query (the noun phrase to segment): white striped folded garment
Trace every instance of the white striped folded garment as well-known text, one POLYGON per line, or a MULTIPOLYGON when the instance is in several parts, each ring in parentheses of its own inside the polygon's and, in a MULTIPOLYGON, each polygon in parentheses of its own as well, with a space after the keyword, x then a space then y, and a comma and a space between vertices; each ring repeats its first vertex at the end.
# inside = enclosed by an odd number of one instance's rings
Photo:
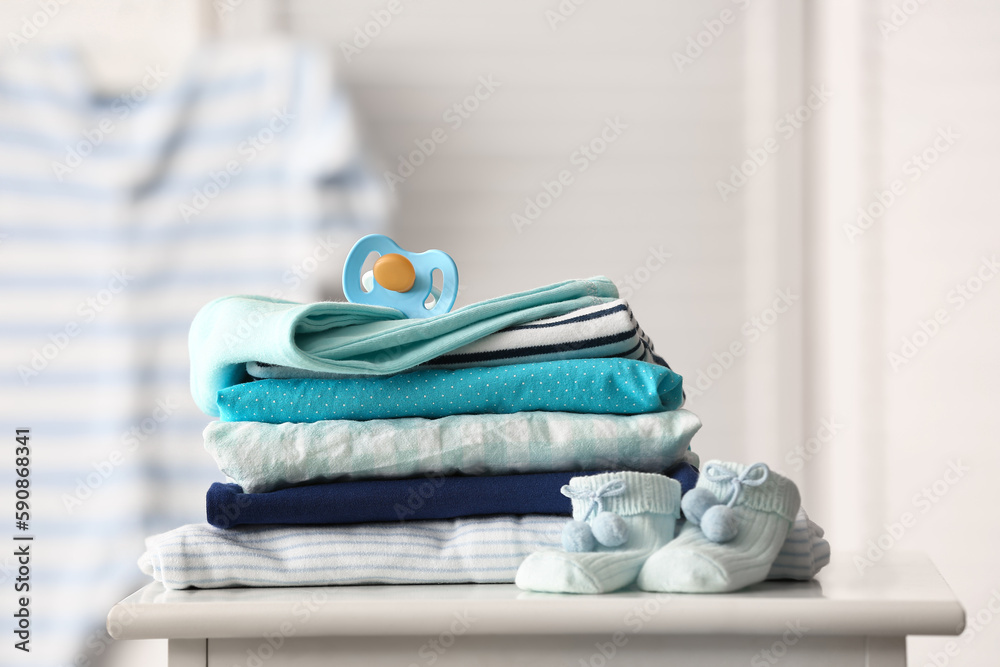
POLYGON ((784 579, 807 580, 812 578, 829 563, 831 551, 829 542, 823 538, 824 530, 817 524, 810 520, 805 510, 800 508, 795 520, 790 528, 785 541, 769 572, 767 579, 784 579))
MULTIPOLYGON (((569 518, 561 516, 532 515, 429 521, 378 523, 343 526, 247 526, 222 530, 206 524, 189 524, 146 540, 147 550, 139 560, 139 569, 171 589, 237 586, 262 587, 317 585, 475 583, 512 583, 520 563, 532 552, 560 547, 562 530, 569 518)), ((829 560, 829 545, 822 537, 822 530, 801 511, 767 579, 811 579, 829 560)))
POLYGON ((171 589, 240 586, 264 587, 273 586, 443 583, 489 583, 512 582, 520 562, 534 551, 558 545, 567 516, 502 517, 337 526, 248 526, 225 530, 205 524, 190 524, 147 539, 147 551, 139 560, 140 569, 171 589))
MULTIPOLYGON (((641 360, 670 368, 667 362, 655 353, 653 343, 638 324, 627 303, 622 298, 607 303, 582 308, 561 316, 542 319, 496 332, 421 365, 420 368, 458 368, 507 365, 571 359, 616 357, 641 360)), ((251 362, 246 365, 249 376, 262 379, 317 378, 342 378, 342 374, 316 372, 257 362, 251 362)))

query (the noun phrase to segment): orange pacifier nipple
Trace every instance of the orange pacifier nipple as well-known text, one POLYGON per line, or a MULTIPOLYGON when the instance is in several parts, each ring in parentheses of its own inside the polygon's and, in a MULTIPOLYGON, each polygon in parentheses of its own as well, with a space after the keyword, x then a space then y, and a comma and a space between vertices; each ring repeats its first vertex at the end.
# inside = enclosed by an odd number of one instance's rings
POLYGON ((397 253, 391 253, 381 256, 375 263, 373 269, 374 281, 386 289, 400 293, 408 292, 413 287, 415 280, 415 270, 412 263, 402 255, 397 253))

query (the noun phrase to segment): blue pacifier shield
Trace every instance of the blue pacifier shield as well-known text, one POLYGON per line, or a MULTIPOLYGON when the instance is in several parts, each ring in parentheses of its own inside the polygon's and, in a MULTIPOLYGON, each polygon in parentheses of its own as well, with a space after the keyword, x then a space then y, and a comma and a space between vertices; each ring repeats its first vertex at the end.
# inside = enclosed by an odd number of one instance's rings
POLYGON ((361 238, 350 251, 345 262, 343 274, 343 287, 346 298, 353 303, 390 307, 402 311, 408 318, 425 318, 448 313, 456 302, 458 288, 458 270, 456 264, 448 254, 439 250, 431 250, 421 253, 412 253, 403 249, 387 236, 372 234, 361 238), (362 276, 362 269, 367 256, 373 252, 379 253, 381 259, 387 255, 399 255, 394 260, 412 265, 413 273, 412 285, 405 292, 387 288, 379 283, 377 269, 372 276, 362 276), (440 293, 433 287, 433 273, 435 269, 441 270, 443 281, 440 293), (429 308, 424 304, 432 294, 434 298, 433 306, 429 308), (370 288, 367 292, 362 286, 362 280, 370 288))

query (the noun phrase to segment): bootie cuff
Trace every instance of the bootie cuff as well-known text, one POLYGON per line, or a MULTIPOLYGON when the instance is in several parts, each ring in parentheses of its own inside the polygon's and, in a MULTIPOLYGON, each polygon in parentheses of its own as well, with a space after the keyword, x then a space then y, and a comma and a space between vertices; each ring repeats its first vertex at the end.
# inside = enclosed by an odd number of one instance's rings
POLYGON ((743 484, 739 497, 734 506, 744 506, 758 511, 774 513, 793 523, 800 506, 800 494, 795 484, 790 480, 764 467, 746 472, 752 467, 743 464, 717 461, 708 461, 702 469, 697 486, 709 490, 723 503, 728 503, 734 492, 734 485, 732 479, 744 475, 749 482, 759 478, 766 469, 766 480, 755 486, 748 483, 743 484), (715 480, 710 470, 713 466, 721 472, 721 476, 731 478, 719 481, 715 480))
MULTIPOLYGON (((574 492, 572 499, 574 519, 583 520, 593 504, 593 496, 605 491, 600 497, 601 510, 612 512, 624 517, 645 513, 653 513, 680 517, 681 484, 672 478, 660 474, 625 471, 572 478, 569 485, 574 492), (616 495, 611 495, 615 489, 620 488, 620 483, 624 485, 624 489, 616 495)), ((597 514, 595 510, 590 518, 597 514)))

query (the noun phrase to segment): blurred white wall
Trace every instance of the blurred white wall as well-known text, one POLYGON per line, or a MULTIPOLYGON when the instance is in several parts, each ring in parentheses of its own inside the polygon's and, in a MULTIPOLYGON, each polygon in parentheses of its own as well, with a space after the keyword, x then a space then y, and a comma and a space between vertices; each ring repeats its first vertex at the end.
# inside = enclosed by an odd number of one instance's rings
POLYGON ((198 0, 6 0, 0 4, 0 24, 3 28, 5 56, 15 57, 24 50, 54 44, 75 44, 86 55, 94 82, 110 92, 130 88, 140 79, 146 66, 153 63, 169 71, 182 62, 205 36, 209 27, 209 3, 198 0))
MULTIPOLYGON (((997 211, 1000 140, 1000 4, 983 0, 965 0, 942 4, 927 3, 879 42, 882 55, 881 176, 867 190, 883 189, 896 178, 905 184, 905 191, 879 221, 883 279, 877 293, 882 317, 878 372, 884 377, 885 438, 882 521, 897 522, 904 511, 916 514, 917 522, 900 541, 901 547, 922 549, 931 555, 965 605, 970 622, 951 665, 996 665, 1000 651, 1000 623, 985 605, 1000 596, 1000 521, 991 514, 1000 463, 1000 383, 1000 335, 1000 228, 997 211), (967 468, 961 476, 948 470, 967 468)), ((921 640, 910 643, 913 664, 923 665, 944 646, 944 640, 921 640)), ((892 15, 892 4, 882 1, 879 14, 883 20, 892 15)), ((879 525, 862 537, 872 539, 886 529, 879 525)))
POLYGON ((947 638, 912 639, 909 644, 910 664, 993 665, 1000 650, 1000 632, 987 605, 1000 591, 994 566, 1000 553, 1000 531, 988 512, 998 455, 994 445, 1000 421, 996 410, 998 354, 995 347, 1000 300, 996 251, 1000 248, 1000 230, 995 221, 995 161, 1000 139, 996 126, 1000 103, 1000 43, 996 38, 1000 6, 976 0, 946 3, 851 1, 815 4, 807 14, 811 71, 838 92, 829 114, 813 126, 806 158, 806 292, 808 296, 806 335, 806 423, 835 416, 840 431, 826 442, 814 440, 802 473, 813 512, 828 529, 835 548, 858 550, 870 563, 891 549, 916 549, 930 554, 967 609, 967 630, 946 653, 947 638))

